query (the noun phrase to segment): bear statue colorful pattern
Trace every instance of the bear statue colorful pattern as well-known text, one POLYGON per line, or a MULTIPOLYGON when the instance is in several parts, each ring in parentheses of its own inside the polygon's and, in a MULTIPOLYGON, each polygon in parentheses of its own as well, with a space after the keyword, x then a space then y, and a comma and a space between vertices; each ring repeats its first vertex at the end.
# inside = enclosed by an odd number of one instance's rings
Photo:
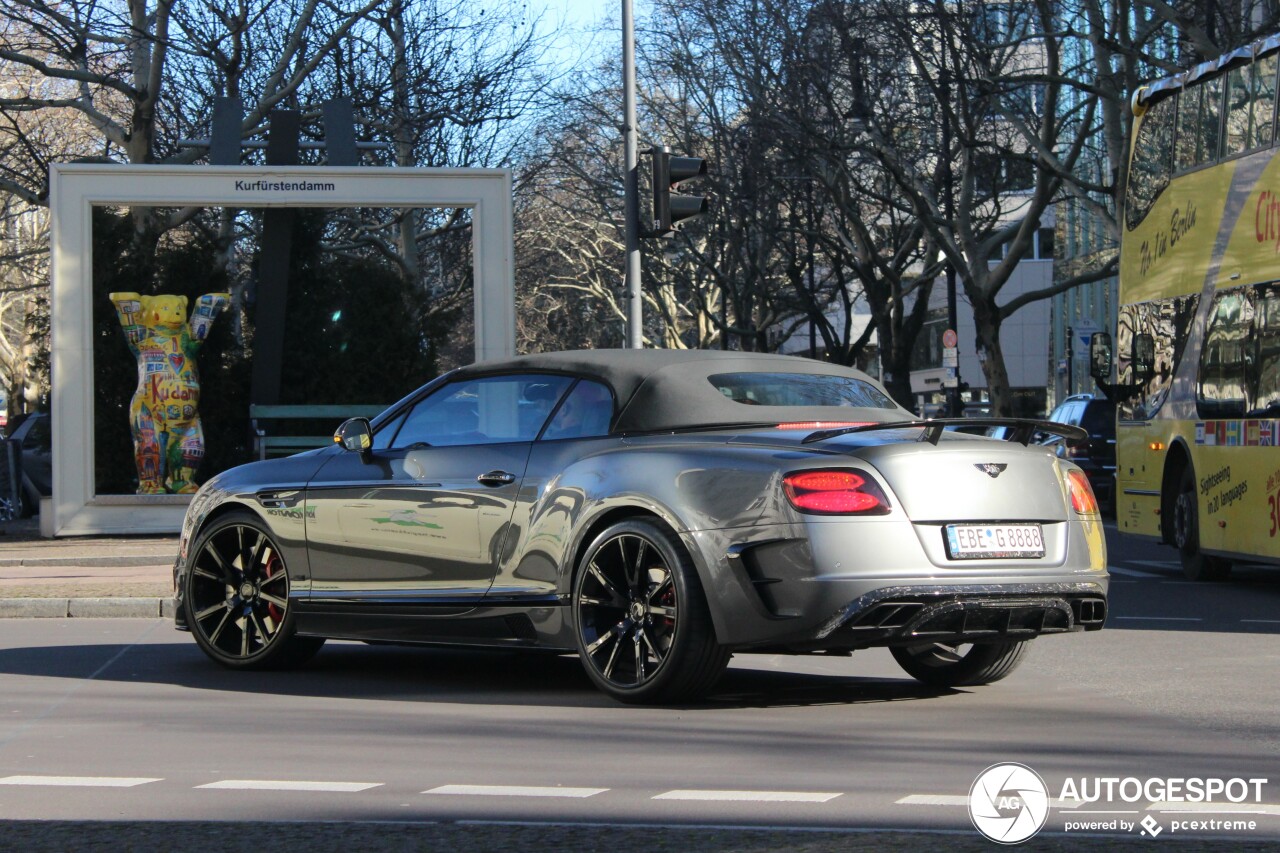
POLYGON ((168 295, 145 296, 131 292, 109 294, 138 367, 138 384, 129 409, 139 483, 137 494, 195 493, 194 473, 204 455, 204 438, 199 415, 199 378, 195 358, 217 315, 230 303, 229 293, 202 294, 188 323, 186 296, 168 295))

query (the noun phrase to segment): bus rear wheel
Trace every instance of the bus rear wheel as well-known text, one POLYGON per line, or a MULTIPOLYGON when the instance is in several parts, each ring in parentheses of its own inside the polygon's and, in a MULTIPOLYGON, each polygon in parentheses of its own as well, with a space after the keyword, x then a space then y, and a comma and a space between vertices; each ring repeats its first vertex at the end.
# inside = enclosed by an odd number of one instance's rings
POLYGON ((1195 581, 1218 581, 1228 578, 1232 566, 1230 561, 1204 554, 1200 548, 1199 519, 1198 501, 1194 471, 1189 464, 1182 469, 1174 508, 1173 531, 1173 543, 1179 550, 1183 572, 1188 579, 1195 581))

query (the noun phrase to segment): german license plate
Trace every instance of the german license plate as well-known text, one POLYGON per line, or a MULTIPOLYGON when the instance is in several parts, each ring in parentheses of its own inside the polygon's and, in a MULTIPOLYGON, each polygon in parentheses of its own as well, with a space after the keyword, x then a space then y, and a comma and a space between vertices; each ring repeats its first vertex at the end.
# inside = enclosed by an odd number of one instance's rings
POLYGON ((966 525, 954 524, 945 526, 945 535, 948 557, 953 560, 976 559, 1014 559, 1043 558, 1045 551, 1041 526, 1037 524, 1012 524, 966 525))

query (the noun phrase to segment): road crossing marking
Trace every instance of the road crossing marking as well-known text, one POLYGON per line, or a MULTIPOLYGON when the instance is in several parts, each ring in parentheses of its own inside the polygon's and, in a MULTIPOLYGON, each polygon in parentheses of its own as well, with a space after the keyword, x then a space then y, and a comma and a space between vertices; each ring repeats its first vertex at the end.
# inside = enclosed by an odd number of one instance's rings
POLYGON ((563 798, 586 798, 610 790, 597 788, 579 788, 540 786, 461 785, 452 784, 439 786, 420 793, 427 794, 437 794, 471 796, 555 797, 563 798))
MULTIPOLYGON (((942 795, 914 794, 905 796, 895 801, 895 804, 906 805, 954 806, 968 806, 970 797, 962 795, 942 795)), ((1073 809, 1083 804, 1085 801, 1052 799, 1049 803, 1055 807, 1073 809)))
POLYGON ((968 796, 952 795, 931 795, 915 794, 903 797, 894 802, 897 804, 908 805, 953 806, 963 806, 968 805, 969 800, 968 796))
POLYGON ((1203 618, 1181 617, 1147 616, 1116 616, 1112 618, 1119 620, 1146 621, 1168 621, 1191 622, 1202 622, 1203 618))
POLYGON ((55 776, 26 776, 16 775, 0 778, 0 785, 74 787, 133 787, 163 780, 159 778, 113 777, 55 776))
POLYGON ((1186 802, 1160 801, 1151 803, 1148 807, 1148 811, 1159 811, 1167 813, 1196 813, 1244 815, 1248 814, 1273 816, 1280 815, 1280 805, 1261 803, 1230 803, 1202 802, 1198 803, 1186 802))
POLYGON ((842 795, 840 793, 779 791, 706 790, 673 790, 651 797, 655 800, 764 802, 809 802, 824 803, 842 795))
POLYGON ((384 783, 304 781, 294 780, 222 780, 197 786, 196 789, 253 790, 335 792, 359 792, 384 785, 384 783))

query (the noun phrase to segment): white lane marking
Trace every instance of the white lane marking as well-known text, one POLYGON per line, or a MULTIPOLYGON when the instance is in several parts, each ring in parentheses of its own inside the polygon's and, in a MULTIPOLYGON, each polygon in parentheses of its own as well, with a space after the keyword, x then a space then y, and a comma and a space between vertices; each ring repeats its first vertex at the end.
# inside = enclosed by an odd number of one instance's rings
MULTIPOLYGON (((895 801, 895 804, 908 805, 951 806, 968 806, 970 797, 961 795, 940 795, 914 794, 905 796, 895 801)), ((1050 798, 1050 804, 1058 808, 1076 809, 1086 801, 1074 800, 1063 800, 1050 798)))
POLYGON ((133 787, 153 782, 164 781, 160 778, 56 776, 15 776, 0 778, 0 785, 79 787, 133 787))
POLYGON ((673 790, 651 797, 655 800, 718 801, 759 802, 826 802, 840 796, 841 793, 781 791, 707 790, 673 790))
POLYGON ((1128 560, 1126 561, 1138 565, 1164 569, 1175 572, 1180 572, 1181 566, 1179 562, 1171 561, 1135 560, 1128 560))
POLYGON ((1115 619, 1120 620, 1147 621, 1168 621, 1191 622, 1203 622, 1202 618, 1176 617, 1150 616, 1116 616, 1115 619))
POLYGON ((1200 803, 1161 801, 1151 803, 1147 808, 1148 811, 1159 811, 1169 813, 1188 813, 1280 815, 1280 805, 1260 803, 1200 803))
POLYGON ((384 783, 304 781, 288 780, 222 780, 197 786, 196 789, 253 790, 345 792, 359 792, 384 785, 384 783))
POLYGON ((1164 575, 1156 573, 1116 566, 1108 566, 1108 573, 1143 578, 1159 578, 1164 577, 1164 575))
POLYGON ((1254 619, 1241 619, 1241 623, 1262 624, 1280 624, 1280 620, 1254 619))
POLYGON ((606 792, 610 789, 537 786, 458 785, 453 784, 439 786, 420 793, 427 794, 436 794, 474 796, 555 797, 562 798, 585 798, 606 792))
POLYGON ((896 801, 896 804, 911 805, 952 806, 966 806, 970 800, 967 796, 951 795, 929 795, 916 794, 903 797, 896 801))

